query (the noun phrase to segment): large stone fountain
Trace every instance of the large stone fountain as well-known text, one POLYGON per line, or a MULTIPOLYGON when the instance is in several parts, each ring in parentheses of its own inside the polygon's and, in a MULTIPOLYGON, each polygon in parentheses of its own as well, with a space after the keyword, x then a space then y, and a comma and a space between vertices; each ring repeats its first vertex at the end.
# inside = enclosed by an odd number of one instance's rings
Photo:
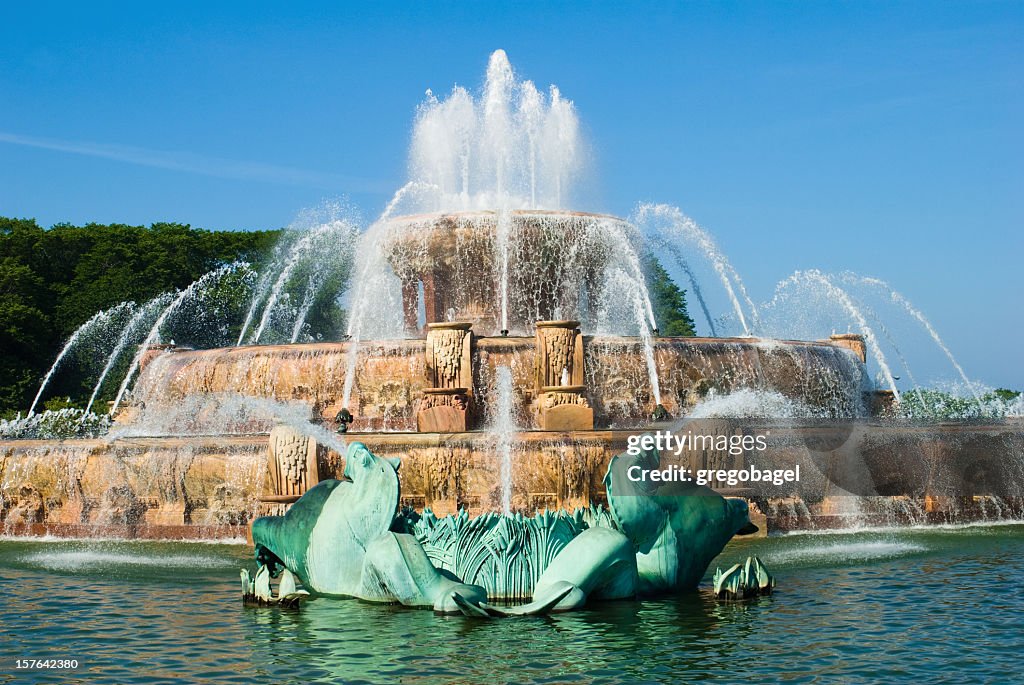
MULTIPOLYGON (((820 418, 847 419, 867 416, 887 400, 868 379, 866 340, 855 333, 808 341, 732 337, 669 337, 660 335, 641 264, 645 249, 634 224, 608 215, 559 210, 577 161, 577 124, 572 107, 553 88, 547 103, 530 83, 515 84, 503 52, 493 55, 482 103, 457 89, 449 101, 432 101, 419 117, 410 157, 416 177, 394 197, 424 192, 406 216, 391 216, 392 205, 357 241, 348 232, 340 248, 355 253, 348 334, 326 343, 242 344, 248 320, 235 347, 195 350, 160 342, 162 323, 207 277, 165 302, 132 366, 141 370, 130 395, 117 408, 115 429, 103 439, 0 442, 4 526, 11 532, 181 537, 245 535, 256 512, 281 512, 321 482, 343 476, 345 441, 357 441, 379 458, 400 458, 400 505, 431 516, 574 509, 607 503, 606 469, 631 436, 687 417, 699 404, 742 390, 784 398, 820 418)), ((940 478, 914 480, 933 461, 970 461, 975 453, 1000 454, 987 445, 1019 444, 1020 429, 990 426, 953 441, 942 427, 883 437, 863 451, 879 479, 873 494, 921 497, 1005 494, 993 468, 944 488, 940 478), (899 467, 908 452, 925 455, 913 474, 899 467)), ((268 282, 276 281, 274 301, 296 261, 291 258, 268 282)), ((297 242, 321 263, 329 257, 310 248, 320 228, 297 242)), ((722 456, 709 452, 688 455, 696 467, 713 463, 722 456)), ((275 312, 268 302, 255 341, 275 312)))
MULTIPOLYGON (((619 219, 578 213, 516 212, 512 216, 516 258, 510 261, 509 306, 503 322, 494 262, 497 228, 494 214, 420 216, 396 219, 384 249, 402 283, 407 339, 196 350, 165 348, 146 361, 135 394, 136 408, 129 407, 120 419, 129 424, 137 407, 191 406, 191 397, 245 396, 294 403, 309 421, 337 431, 342 409, 352 416, 345 438, 362 442, 377 455, 402 457, 402 502, 443 515, 465 508, 474 513, 500 507, 503 486, 510 489, 511 508, 525 512, 544 507, 570 508, 604 500, 602 479, 610 458, 624 448, 628 436, 649 428, 655 418, 681 417, 711 392, 726 393, 738 387, 769 389, 838 416, 856 415, 865 391, 863 342, 849 334, 818 342, 762 341, 752 338, 670 338, 654 336, 583 335, 580 319, 553 318, 554 314, 596 318, 587 302, 602 282, 604 250, 593 234, 619 219), (512 463, 505 484, 501 475, 503 459, 512 463), (499 381, 504 369, 511 381, 505 388, 499 381), (504 446, 498 434, 511 432, 504 446)), ((320 478, 337 476, 343 467, 337 454, 320 464, 320 478)), ((273 425, 257 421, 240 429, 251 434, 269 430, 273 425)), ((216 423, 223 417, 207 405, 193 419, 201 426, 205 410, 216 423)))

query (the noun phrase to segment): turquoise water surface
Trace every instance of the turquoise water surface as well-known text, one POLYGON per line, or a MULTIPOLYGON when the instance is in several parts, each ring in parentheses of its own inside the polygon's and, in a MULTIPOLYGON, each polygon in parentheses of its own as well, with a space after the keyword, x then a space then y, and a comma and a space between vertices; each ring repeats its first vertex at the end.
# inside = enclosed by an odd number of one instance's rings
POLYGON ((757 553, 778 577, 777 594, 746 604, 722 604, 702 592, 666 600, 596 604, 588 610, 542 618, 477 620, 348 600, 313 599, 297 612, 242 607, 237 570, 249 562, 250 548, 242 545, 4 539, 0 543, 0 634, 0 682, 154 683, 590 683, 692 682, 713 676, 726 682, 1021 682, 1024 678, 1024 637, 1019 616, 1024 609, 1024 524, 797 535, 733 541, 717 563, 725 565, 757 553), (17 670, 16 659, 78 659, 78 669, 59 672, 17 670))

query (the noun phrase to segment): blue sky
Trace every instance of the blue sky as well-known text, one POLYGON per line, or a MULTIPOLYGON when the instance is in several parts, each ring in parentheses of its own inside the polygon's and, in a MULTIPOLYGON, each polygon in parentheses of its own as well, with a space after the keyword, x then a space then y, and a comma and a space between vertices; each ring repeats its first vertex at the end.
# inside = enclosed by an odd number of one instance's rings
POLYGON ((850 270, 887 279, 926 312, 971 375, 987 383, 1022 388, 1024 213, 1024 3, 690 3, 670 7, 632 3, 569 4, 520 2, 515 4, 333 3, 296 9, 249 3, 204 5, 6 4, 0 11, 0 215, 34 217, 42 223, 179 221, 210 228, 267 228, 285 225, 302 209, 342 195, 372 218, 403 181, 413 112, 427 87, 444 94, 456 83, 477 88, 491 50, 504 47, 519 74, 543 86, 554 82, 575 102, 593 149, 594 172, 581 208, 627 215, 639 200, 674 203, 712 231, 757 298, 768 299, 776 282, 797 269, 850 270))

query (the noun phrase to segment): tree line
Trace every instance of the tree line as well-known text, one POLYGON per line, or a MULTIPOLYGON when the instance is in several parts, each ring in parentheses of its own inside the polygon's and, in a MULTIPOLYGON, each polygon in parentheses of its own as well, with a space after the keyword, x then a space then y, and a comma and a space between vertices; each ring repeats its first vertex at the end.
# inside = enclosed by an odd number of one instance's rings
MULTIPOLYGON (((70 335, 95 314, 127 300, 143 303, 163 293, 182 289, 215 267, 241 259, 259 265, 271 252, 282 231, 209 231, 175 223, 156 223, 148 227, 91 223, 81 226, 62 223, 46 229, 31 219, 0 218, 0 411, 0 415, 27 409, 43 376, 70 335)), ((72 375, 63 373, 54 379, 53 394, 80 399, 85 391, 72 375)))

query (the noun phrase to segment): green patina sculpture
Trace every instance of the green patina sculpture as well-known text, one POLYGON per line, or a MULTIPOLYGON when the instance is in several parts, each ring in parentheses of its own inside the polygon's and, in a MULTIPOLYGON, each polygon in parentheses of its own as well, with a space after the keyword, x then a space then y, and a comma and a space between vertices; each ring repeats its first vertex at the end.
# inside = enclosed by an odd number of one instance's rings
POLYGON ((626 476, 632 466, 648 470, 657 469, 660 462, 658 452, 651 450, 634 455, 624 454, 612 458, 605 480, 610 508, 617 526, 630 540, 636 549, 640 594, 651 595, 696 588, 708 566, 734 535, 757 532, 757 527, 750 522, 748 505, 745 500, 722 497, 709 488, 689 482, 656 483, 649 481, 633 481, 626 476))
MULTIPOLYGON (((610 508, 593 507, 575 512, 544 512, 532 517, 491 513, 471 519, 464 511, 439 519, 428 510, 421 517, 399 511, 398 461, 377 457, 360 443, 351 443, 346 453, 345 480, 327 480, 310 489, 284 516, 257 518, 252 529, 259 569, 253 582, 243 571, 243 591, 261 603, 299 601, 292 573, 315 594, 358 597, 365 600, 434 608, 438 612, 485 616, 523 615, 568 610, 581 606, 589 599, 623 599, 695 589, 709 564, 734 534, 753 531, 745 501, 724 498, 705 487, 682 483, 663 484, 634 483, 624 475, 630 466, 658 467, 657 452, 614 456, 605 478, 610 508), (501 609, 486 603, 489 598, 530 603, 501 609), (269 588, 269 577, 283 575, 276 598, 269 588)), ((769 575, 759 561, 748 563, 756 585, 769 575)), ((723 581, 728 588, 748 582, 723 581)))
POLYGON ((398 602, 408 606, 432 607, 437 611, 449 613, 458 612, 459 608, 452 598, 454 591, 470 601, 482 602, 487 598, 483 588, 464 584, 435 568, 413 535, 391 531, 399 501, 398 462, 374 456, 362 443, 353 442, 346 451, 345 480, 323 481, 303 495, 284 516, 258 518, 253 524, 252 532, 258 563, 275 576, 284 568, 294 573, 308 590, 323 595, 358 597, 367 601, 398 602))
POLYGON ((748 557, 744 565, 735 564, 723 572, 720 568, 716 569, 713 579, 714 594, 720 599, 731 600, 740 600, 772 594, 775 586, 775 580, 758 557, 748 557))

